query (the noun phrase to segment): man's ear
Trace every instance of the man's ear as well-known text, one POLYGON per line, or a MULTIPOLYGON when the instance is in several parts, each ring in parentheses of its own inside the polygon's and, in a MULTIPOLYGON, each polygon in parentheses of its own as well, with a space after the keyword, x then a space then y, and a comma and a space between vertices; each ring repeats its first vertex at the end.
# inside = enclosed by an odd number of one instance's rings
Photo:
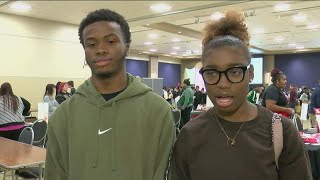
POLYGON ((127 56, 130 52, 130 45, 131 44, 127 43, 125 45, 125 55, 127 56))

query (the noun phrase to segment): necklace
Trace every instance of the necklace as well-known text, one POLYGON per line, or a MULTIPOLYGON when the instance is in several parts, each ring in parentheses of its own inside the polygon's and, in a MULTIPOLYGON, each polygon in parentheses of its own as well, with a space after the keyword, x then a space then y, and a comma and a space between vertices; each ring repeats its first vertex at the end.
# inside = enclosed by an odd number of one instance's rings
POLYGON ((236 139, 239 133, 246 121, 243 122, 237 132, 233 138, 230 138, 225 131, 220 122, 217 116, 216 112, 215 110, 215 115, 217 122, 224 133, 227 139, 227 147, 231 146, 231 147, 236 145, 236 139))

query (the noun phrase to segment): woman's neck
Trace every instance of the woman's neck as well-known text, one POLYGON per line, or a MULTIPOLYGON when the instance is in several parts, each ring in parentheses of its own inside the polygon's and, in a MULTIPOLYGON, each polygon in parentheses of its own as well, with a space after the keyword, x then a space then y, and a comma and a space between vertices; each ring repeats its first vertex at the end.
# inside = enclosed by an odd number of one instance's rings
POLYGON ((216 109, 216 112, 218 116, 225 120, 232 122, 242 122, 250 120, 253 120, 258 114, 258 110, 257 106, 247 101, 245 101, 239 108, 232 112, 223 112, 216 109))

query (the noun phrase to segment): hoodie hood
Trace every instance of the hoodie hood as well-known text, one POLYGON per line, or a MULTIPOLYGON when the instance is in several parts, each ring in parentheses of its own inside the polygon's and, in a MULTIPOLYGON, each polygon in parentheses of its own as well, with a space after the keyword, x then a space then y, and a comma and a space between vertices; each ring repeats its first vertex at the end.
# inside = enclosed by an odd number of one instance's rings
POLYGON ((132 97, 143 94, 149 91, 152 91, 152 89, 146 85, 140 77, 135 77, 127 72, 127 86, 125 90, 117 96, 115 98, 108 100, 110 101, 105 101, 101 94, 98 93, 91 79, 86 80, 77 90, 76 94, 86 97, 87 101, 91 104, 100 105, 109 105, 115 102, 116 101, 118 101, 132 97))

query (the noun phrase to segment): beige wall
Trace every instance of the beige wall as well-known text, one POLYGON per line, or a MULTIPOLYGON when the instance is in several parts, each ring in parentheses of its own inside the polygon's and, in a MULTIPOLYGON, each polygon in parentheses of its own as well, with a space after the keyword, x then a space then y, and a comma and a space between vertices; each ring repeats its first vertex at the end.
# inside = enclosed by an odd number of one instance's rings
POLYGON ((263 65, 264 69, 263 70, 264 78, 263 83, 264 81, 263 85, 266 86, 268 85, 268 82, 266 82, 267 78, 266 76, 270 76, 266 73, 270 73, 274 67, 274 55, 266 55, 265 57, 264 55, 264 60, 263 65))
MULTIPOLYGON (((59 81, 65 81, 74 80, 76 88, 86 79, 90 77, 91 73, 88 66, 83 67, 84 58, 85 60, 83 49, 78 38, 78 26, 70 24, 62 23, 31 18, 0 13, 0 50, 1 48, 0 59, 1 64, 0 73, 0 84, 7 82, 11 83, 15 94, 24 97, 32 103, 32 109, 37 109, 37 103, 41 101, 46 84, 50 83, 55 84, 59 81)), ((130 54, 129 58, 145 60, 150 58, 146 55, 140 55, 130 54)), ((172 62, 179 63, 179 60, 174 60, 170 58, 162 58, 162 61, 172 63, 172 62)))

